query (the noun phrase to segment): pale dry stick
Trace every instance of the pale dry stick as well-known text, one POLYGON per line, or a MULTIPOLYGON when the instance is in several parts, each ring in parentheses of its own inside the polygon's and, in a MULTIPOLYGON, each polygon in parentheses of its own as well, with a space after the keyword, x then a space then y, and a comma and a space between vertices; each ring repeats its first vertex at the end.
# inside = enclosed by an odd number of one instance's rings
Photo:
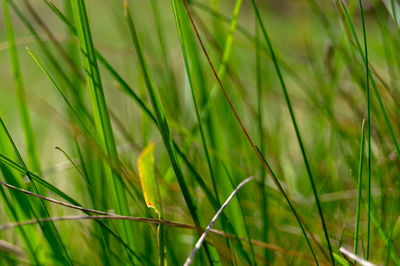
POLYGON ((219 216, 222 212, 228 205, 233 198, 237 193, 241 187, 242 187, 247 183, 253 180, 254 176, 247 178, 238 185, 230 195, 215 215, 212 219, 210 223, 207 227, 206 229, 197 242, 191 253, 184 263, 184 266, 187 266, 191 264, 194 257, 198 250, 199 250, 207 235, 210 232, 211 228, 214 224, 219 216))
POLYGON ((4 252, 10 253, 19 256, 24 256, 25 254, 23 249, 10 243, 0 239, 0 250, 4 252))
POLYGON ((376 265, 372 263, 359 257, 353 253, 349 251, 342 247, 341 246, 340 251, 341 253, 348 257, 352 260, 357 262, 358 263, 363 266, 372 266, 376 265))

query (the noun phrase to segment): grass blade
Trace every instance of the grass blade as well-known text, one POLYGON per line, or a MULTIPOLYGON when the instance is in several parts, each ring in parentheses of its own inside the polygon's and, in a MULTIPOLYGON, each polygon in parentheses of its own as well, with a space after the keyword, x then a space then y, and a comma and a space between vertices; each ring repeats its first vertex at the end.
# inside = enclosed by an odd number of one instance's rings
POLYGON ((371 214, 371 185, 371 147, 371 114, 370 91, 369 80, 370 80, 368 56, 367 41, 365 25, 363 6, 361 0, 359 0, 359 5, 361 14, 362 26, 363 30, 364 48, 365 58, 364 58, 366 77, 366 86, 367 108, 367 122, 368 126, 367 131, 367 144, 368 148, 367 152, 368 160, 367 166, 368 164, 368 211, 367 244, 366 259, 369 260, 370 246, 370 230, 371 224, 370 226, 371 220, 370 218, 371 214))
MULTIPOLYGON (((96 54, 94 48, 86 10, 85 3, 83 0, 71 0, 81 51, 83 63, 85 70, 86 80, 90 98, 95 124, 97 137, 107 155, 114 164, 118 161, 118 157, 108 112, 97 62, 96 54)), ((122 182, 120 178, 115 171, 113 171, 109 165, 105 163, 104 168, 108 179, 107 182, 114 188, 114 192, 112 198, 117 212, 125 215, 129 215, 129 210, 126 196, 122 182)), ((133 229, 127 222, 120 222, 120 229, 124 238, 131 248, 135 247, 134 234, 133 229)))
POLYGON ((354 243, 354 254, 358 255, 357 254, 358 245, 359 233, 360 216, 361 210, 362 190, 362 175, 364 155, 365 143, 365 120, 364 118, 362 125, 360 148, 359 166, 358 177, 357 201, 356 218, 355 230, 354 243))
POLYGON ((14 33, 7 0, 3 0, 3 8, 6 27, 6 30, 9 47, 9 51, 11 62, 13 74, 18 107, 20 113, 20 117, 25 138, 26 148, 27 146, 28 161, 29 163, 35 171, 40 171, 40 164, 38 158, 37 148, 36 148, 31 120, 29 112, 27 106, 26 95, 23 82, 22 75, 19 62, 17 49, 16 47, 14 33))

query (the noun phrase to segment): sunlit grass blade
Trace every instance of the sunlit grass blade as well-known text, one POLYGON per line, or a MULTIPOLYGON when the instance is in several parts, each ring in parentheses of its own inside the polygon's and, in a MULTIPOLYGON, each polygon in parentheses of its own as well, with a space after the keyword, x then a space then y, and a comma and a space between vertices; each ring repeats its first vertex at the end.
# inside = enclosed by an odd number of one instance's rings
POLYGON ((344 258, 338 254, 337 253, 333 253, 334 258, 337 264, 339 265, 346 266, 350 266, 351 264, 344 258))
POLYGON ((182 18, 178 9, 179 8, 178 3, 174 0, 171 1, 173 8, 175 21, 180 41, 183 56, 185 64, 186 73, 189 81, 189 85, 191 90, 192 98, 200 133, 203 148, 208 166, 209 173, 211 178, 215 195, 218 201, 218 193, 217 186, 211 161, 207 145, 206 138, 203 128, 203 124, 200 117, 200 113, 194 86, 195 86, 195 82, 192 77, 193 76, 200 73, 199 66, 196 55, 194 50, 190 39, 188 39, 185 25, 186 21, 182 21, 182 18))
POLYGON ((176 79, 173 72, 173 68, 172 68, 168 58, 169 58, 165 34, 165 26, 161 20, 161 15, 159 5, 161 4, 156 0, 151 0, 151 5, 154 16, 156 26, 157 34, 160 45, 163 62, 166 69, 167 81, 169 88, 169 93, 166 95, 169 95, 171 100, 174 101, 175 108, 172 110, 176 116, 181 110, 181 105, 179 101, 179 92, 177 84, 176 79))
MULTIPOLYGON (((83 63, 85 70, 86 80, 90 98, 96 130, 97 139, 101 144, 104 151, 112 162, 117 166, 118 156, 110 121, 98 66, 87 15, 84 0, 72 0, 73 12, 78 35, 83 63)), ((104 170, 107 177, 107 181, 114 190, 112 194, 113 203, 117 212, 121 214, 129 215, 129 211, 127 199, 121 178, 108 164, 104 164, 104 170)), ((134 236, 133 227, 126 222, 119 223, 123 238, 127 241, 131 248, 137 246, 134 236)))
POLYGON ((19 61, 17 49, 15 42, 14 32, 8 5, 7 0, 3 0, 3 7, 6 29, 7 36, 9 47, 9 51, 14 79, 15 88, 17 100, 18 107, 26 144, 28 157, 28 164, 32 166, 32 169, 36 171, 40 171, 40 166, 32 125, 30 116, 29 111, 27 105, 26 95, 19 61))

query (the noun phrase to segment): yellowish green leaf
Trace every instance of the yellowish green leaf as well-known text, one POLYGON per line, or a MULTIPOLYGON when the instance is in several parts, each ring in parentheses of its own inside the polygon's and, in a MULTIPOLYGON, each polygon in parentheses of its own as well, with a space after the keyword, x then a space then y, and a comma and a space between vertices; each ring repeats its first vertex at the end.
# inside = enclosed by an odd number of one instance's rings
POLYGON ((161 218, 162 214, 161 200, 159 188, 155 174, 154 159, 154 155, 153 157, 155 146, 154 142, 150 142, 147 147, 143 150, 138 159, 138 163, 139 175, 144 197, 146 204, 148 208, 153 208, 161 218))

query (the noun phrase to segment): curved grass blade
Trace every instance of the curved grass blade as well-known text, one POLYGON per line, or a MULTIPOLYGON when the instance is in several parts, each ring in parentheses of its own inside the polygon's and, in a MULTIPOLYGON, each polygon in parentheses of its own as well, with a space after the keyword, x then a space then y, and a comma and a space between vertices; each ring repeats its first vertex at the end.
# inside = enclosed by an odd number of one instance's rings
POLYGON ((66 96, 65 95, 55 81, 50 75, 50 74, 46 69, 40 62, 38 59, 32 52, 28 47, 27 50, 30 55, 41 69, 43 72, 45 74, 52 84, 57 90, 70 110, 78 121, 79 121, 85 131, 86 134, 90 135, 90 133, 87 127, 70 103, 66 96))

